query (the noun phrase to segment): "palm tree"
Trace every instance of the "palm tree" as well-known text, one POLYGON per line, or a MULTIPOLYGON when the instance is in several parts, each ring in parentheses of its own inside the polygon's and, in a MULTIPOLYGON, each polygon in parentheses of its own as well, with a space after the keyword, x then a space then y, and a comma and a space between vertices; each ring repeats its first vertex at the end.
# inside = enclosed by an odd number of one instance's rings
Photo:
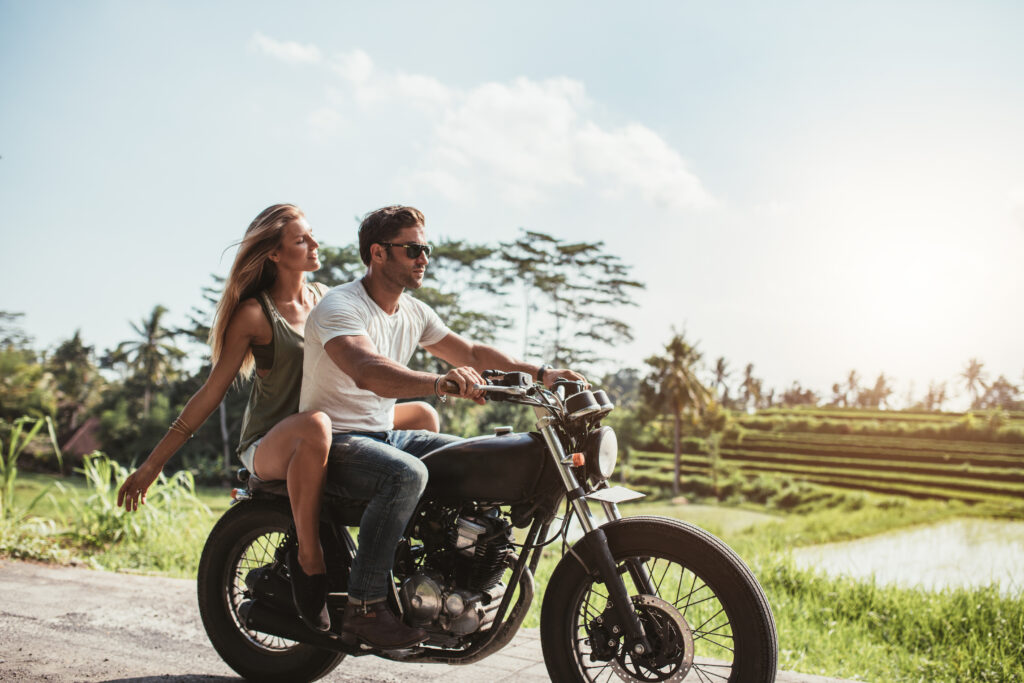
POLYGON ((685 339, 684 333, 675 333, 665 347, 665 354, 661 356, 652 356, 645 361, 652 369, 642 385, 642 393, 647 403, 660 413, 670 410, 674 421, 674 462, 673 495, 677 496, 679 492, 681 457, 681 431, 684 414, 694 410, 702 411, 711 397, 711 392, 697 379, 696 366, 703 355, 685 339))
POLYGON ((714 381, 720 398, 720 402, 723 407, 728 407, 729 397, 729 388, 725 381, 731 374, 728 368, 728 363, 724 357, 719 357, 716 361, 714 372, 714 381))
POLYGON ((744 409, 751 405, 751 400, 756 408, 760 402, 761 396, 761 381, 753 375, 754 364, 748 363, 744 370, 744 375, 741 387, 744 409))
POLYGON ((987 388, 985 381, 986 375, 983 371, 983 364, 975 358, 971 358, 964 370, 960 375, 965 387, 972 395, 972 408, 977 407, 981 390, 987 388))
POLYGON ((869 391, 872 407, 879 408, 889 408, 888 403, 890 396, 894 393, 889 379, 882 373, 880 373, 873 388, 869 391))
POLYGON ((56 382, 58 393, 58 423, 61 439, 78 428, 80 419, 98 400, 102 378, 98 373, 93 360, 93 347, 86 346, 82 340, 80 330, 76 330, 73 336, 60 344, 46 362, 46 366, 56 382))
POLYGON ((122 341, 108 357, 110 363, 123 363, 131 370, 132 376, 140 380, 144 386, 143 405, 143 414, 148 417, 153 389, 173 376, 175 363, 187 354, 172 343, 178 331, 169 330, 162 325, 162 320, 168 310, 160 304, 153 308, 148 318, 142 320, 140 324, 130 323, 139 339, 122 341))
POLYGON ((846 382, 846 396, 844 402, 846 408, 856 404, 860 387, 859 385, 860 377, 856 370, 850 370, 846 382))

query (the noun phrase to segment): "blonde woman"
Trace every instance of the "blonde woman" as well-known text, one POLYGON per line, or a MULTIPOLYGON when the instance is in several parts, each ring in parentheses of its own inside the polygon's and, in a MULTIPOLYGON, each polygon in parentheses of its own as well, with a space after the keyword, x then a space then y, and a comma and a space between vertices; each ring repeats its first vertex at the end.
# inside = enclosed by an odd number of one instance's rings
MULTIPOLYGON (((146 500, 146 492, 172 456, 217 407, 236 378, 254 378, 243 421, 238 452, 245 467, 262 480, 286 480, 297 535, 297 548, 288 559, 296 606, 302 619, 313 628, 325 630, 331 626, 326 608, 326 569, 318 534, 319 518, 328 452, 331 444, 331 420, 320 411, 298 412, 303 356, 303 331, 306 318, 327 288, 307 282, 307 273, 319 270, 318 244, 302 211, 293 205, 280 203, 262 211, 248 228, 238 250, 217 309, 210 335, 213 367, 210 375, 141 466, 128 477, 118 492, 118 504, 133 512, 146 500)), ((396 405, 395 421, 407 429, 438 430, 437 415, 427 403, 396 405)))

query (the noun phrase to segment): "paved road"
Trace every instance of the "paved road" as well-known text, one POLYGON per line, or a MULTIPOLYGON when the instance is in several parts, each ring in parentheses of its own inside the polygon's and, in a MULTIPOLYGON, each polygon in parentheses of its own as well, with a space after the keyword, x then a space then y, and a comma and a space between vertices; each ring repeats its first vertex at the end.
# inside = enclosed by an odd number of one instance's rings
MULTIPOLYGON (((194 581, 93 571, 85 569, 0 560, 0 681, 38 681, 63 682, 93 681, 124 682, 216 683, 239 680, 210 647, 197 612, 194 581)), ((325 681, 368 683, 495 681, 535 683, 548 682, 537 629, 523 629, 507 648, 479 663, 462 667, 439 664, 400 664, 371 657, 347 658, 325 681)), ((780 671, 778 683, 853 683, 780 671)))

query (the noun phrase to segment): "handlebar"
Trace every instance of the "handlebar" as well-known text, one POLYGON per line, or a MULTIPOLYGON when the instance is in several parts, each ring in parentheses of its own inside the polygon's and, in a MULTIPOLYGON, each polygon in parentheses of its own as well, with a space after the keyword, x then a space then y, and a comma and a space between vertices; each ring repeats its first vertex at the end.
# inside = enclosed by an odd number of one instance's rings
MULTIPOLYGON (((521 386, 505 386, 485 384, 474 384, 473 389, 489 393, 502 394, 516 396, 525 396, 530 388, 521 386)), ((453 380, 446 380, 442 383, 441 387, 446 393, 459 394, 459 386, 453 380)))

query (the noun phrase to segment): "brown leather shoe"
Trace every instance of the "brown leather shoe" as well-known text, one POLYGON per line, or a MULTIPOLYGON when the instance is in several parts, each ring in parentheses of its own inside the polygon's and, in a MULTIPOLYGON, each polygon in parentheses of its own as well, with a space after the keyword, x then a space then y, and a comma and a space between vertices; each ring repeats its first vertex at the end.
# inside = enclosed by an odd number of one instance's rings
POLYGON ((413 646, 426 640, 427 634, 423 629, 410 627, 402 622, 389 608, 385 600, 363 606, 355 606, 352 601, 347 604, 344 614, 342 628, 342 637, 353 637, 372 647, 380 649, 396 649, 413 646))

